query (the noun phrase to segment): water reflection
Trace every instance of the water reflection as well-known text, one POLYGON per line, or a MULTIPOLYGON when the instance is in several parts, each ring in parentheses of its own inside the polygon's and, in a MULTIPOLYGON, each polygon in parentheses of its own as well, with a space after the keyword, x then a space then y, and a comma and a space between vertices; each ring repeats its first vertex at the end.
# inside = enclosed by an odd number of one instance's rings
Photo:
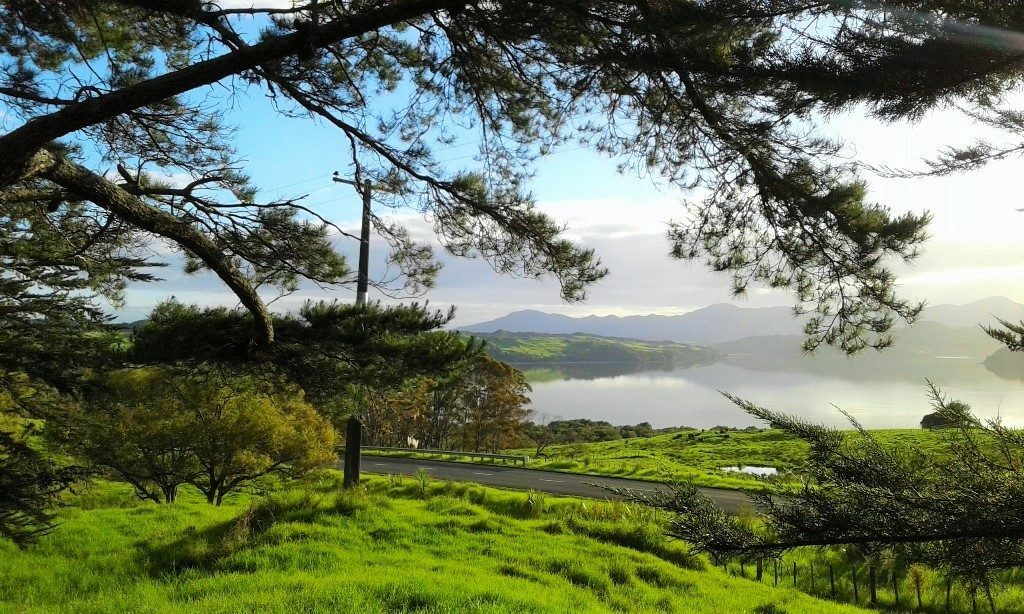
POLYGON ((686 425, 702 428, 717 426, 745 427, 759 424, 718 393, 724 390, 759 404, 833 426, 849 426, 838 408, 845 410, 868 428, 915 428, 930 409, 925 392, 926 378, 931 379, 950 396, 968 402, 980 417, 1002 416, 1008 425, 1024 426, 1024 381, 1003 378, 987 370, 977 358, 888 359, 883 352, 865 360, 839 358, 777 358, 732 356, 714 364, 681 369, 638 371, 634 365, 557 365, 546 368, 546 377, 533 380, 533 409, 539 414, 564 418, 588 418, 622 424, 648 421, 657 427, 686 425))
POLYGON ((761 477, 765 477, 778 475, 778 468, 770 467, 746 466, 730 466, 728 467, 723 467, 722 471, 729 473, 739 473, 761 477))

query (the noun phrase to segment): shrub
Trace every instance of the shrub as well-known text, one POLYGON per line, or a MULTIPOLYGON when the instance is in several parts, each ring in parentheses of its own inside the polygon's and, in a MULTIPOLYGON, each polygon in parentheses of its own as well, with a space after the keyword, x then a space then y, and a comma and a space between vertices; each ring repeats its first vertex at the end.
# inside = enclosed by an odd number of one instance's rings
POLYGON ((138 496, 158 502, 174 502, 180 484, 189 483, 200 489, 210 503, 220 504, 227 494, 273 473, 301 474, 335 458, 336 435, 329 421, 306 402, 301 391, 291 387, 270 387, 251 378, 233 377, 217 372, 177 374, 169 370, 135 369, 114 372, 100 382, 102 393, 92 396, 82 415, 69 420, 68 429, 77 435, 74 449, 95 464, 108 468, 135 487, 138 496))

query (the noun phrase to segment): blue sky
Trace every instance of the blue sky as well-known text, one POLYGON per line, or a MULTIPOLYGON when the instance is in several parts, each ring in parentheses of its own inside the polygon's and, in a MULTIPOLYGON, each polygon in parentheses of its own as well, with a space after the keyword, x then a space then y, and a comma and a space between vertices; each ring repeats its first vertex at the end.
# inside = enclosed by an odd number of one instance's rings
MULTIPOLYGON (((555 282, 498 277, 485 263, 444 257, 445 269, 427 298, 439 306, 458 305, 460 324, 487 319, 518 309, 533 308, 571 314, 677 313, 730 299, 728 278, 705 271, 700 265, 669 260, 664 223, 683 214, 681 200, 700 196, 658 186, 653 179, 616 173, 616 161, 570 144, 538 163, 536 180, 530 185, 542 209, 568 225, 571 237, 597 250, 612 274, 594 287, 586 304, 562 304, 555 282)), ((898 211, 930 209, 936 216, 926 253, 911 267, 897 267, 904 295, 937 303, 963 303, 993 295, 1005 295, 1024 303, 1024 242, 1020 241, 1024 223, 1018 177, 1024 170, 1024 161, 1017 159, 997 163, 975 173, 934 179, 894 180, 869 176, 872 198, 898 211)), ((345 143, 338 130, 307 119, 290 119, 278 115, 260 90, 255 88, 235 99, 225 118, 240 127, 236 143, 264 199, 308 195, 305 202, 344 227, 356 228, 360 202, 350 187, 332 183, 329 176, 335 169, 344 172, 345 143)), ((952 111, 933 115, 914 125, 882 125, 855 112, 831 120, 822 129, 847 141, 851 157, 872 164, 919 168, 921 158, 934 155, 943 145, 969 143, 983 131, 952 111)), ((190 302, 234 305, 235 301, 217 280, 207 275, 185 278, 174 268, 161 271, 166 282, 131 289, 121 320, 141 317, 158 301, 173 295, 190 302)), ((328 292, 307 288, 274 304, 279 309, 295 308, 308 298, 353 299, 353 292, 344 289, 328 292)), ((787 294, 756 289, 739 303, 752 306, 792 304, 787 294)), ((449 148, 437 155, 455 166, 473 167, 474 145, 449 148)), ((424 238, 430 237, 428 223, 405 212, 391 212, 424 238)), ((342 244, 342 250, 354 255, 354 244, 342 244)), ((382 266, 378 253, 373 268, 382 266)))

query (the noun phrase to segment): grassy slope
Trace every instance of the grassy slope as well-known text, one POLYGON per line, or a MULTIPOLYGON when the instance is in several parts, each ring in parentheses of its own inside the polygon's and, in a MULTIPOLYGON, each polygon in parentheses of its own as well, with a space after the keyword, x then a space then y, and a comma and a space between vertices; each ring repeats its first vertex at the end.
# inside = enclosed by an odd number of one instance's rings
MULTIPOLYGON (((755 477, 722 472, 721 467, 746 465, 777 467, 781 472, 798 471, 809 449, 803 442, 778 430, 767 429, 758 431, 688 431, 651 437, 582 444, 570 444, 548 447, 541 458, 532 458, 534 449, 517 450, 510 453, 531 455, 530 468, 637 478, 659 481, 690 480, 704 486, 747 489, 758 488, 764 483, 755 477)), ((927 447, 933 444, 940 435, 930 431, 904 429, 871 431, 873 435, 886 443, 900 442, 927 447)))
POLYGON ((690 354, 710 351, 695 346, 672 342, 656 342, 602 337, 588 334, 554 335, 535 333, 501 333, 477 334, 479 338, 485 339, 490 347, 489 352, 498 359, 514 362, 551 362, 585 360, 597 361, 608 360, 618 360, 632 362, 662 362, 671 359, 674 354, 690 354))
POLYGON ((137 503, 123 486, 102 485, 62 512, 64 524, 27 552, 0 541, 0 611, 34 612, 165 611, 241 612, 253 611, 288 612, 565 612, 569 611, 782 612, 853 612, 862 610, 816 600, 790 589, 772 589, 749 580, 731 578, 688 554, 682 545, 662 538, 651 512, 621 504, 587 502, 436 482, 423 486, 414 479, 373 479, 362 493, 340 495, 339 474, 325 471, 313 481, 274 495, 268 503, 252 505, 245 496, 214 509, 190 495, 172 507, 137 503))

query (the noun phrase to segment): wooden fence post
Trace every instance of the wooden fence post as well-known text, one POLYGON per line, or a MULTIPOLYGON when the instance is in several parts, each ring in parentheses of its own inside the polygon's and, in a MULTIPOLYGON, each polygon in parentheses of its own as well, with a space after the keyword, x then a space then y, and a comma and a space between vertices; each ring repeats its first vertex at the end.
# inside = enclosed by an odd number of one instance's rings
POLYGON ((894 568, 892 572, 892 581, 894 594, 894 598, 895 606, 898 611, 899 607, 899 603, 898 580, 898 576, 894 568))
POLYGON ((851 573, 853 588, 854 602, 859 604, 859 598, 856 569, 855 564, 851 569, 851 573))
POLYGON ((763 561, 760 557, 756 561, 756 581, 760 583, 762 581, 763 573, 763 561))
POLYGON ((350 416, 346 424, 346 441, 344 463, 343 484, 345 488, 350 488, 359 485, 360 479, 360 464, 362 425, 356 416, 350 416))
POLYGON ((793 563, 793 586, 795 590, 797 588, 798 580, 797 562, 795 560, 793 563))
POLYGON ((745 565, 743 560, 741 558, 740 565, 740 576, 744 578, 745 578, 745 565))
POLYGON ((773 586, 776 587, 778 586, 779 578, 779 562, 776 558, 773 562, 773 573, 774 579, 773 586))

